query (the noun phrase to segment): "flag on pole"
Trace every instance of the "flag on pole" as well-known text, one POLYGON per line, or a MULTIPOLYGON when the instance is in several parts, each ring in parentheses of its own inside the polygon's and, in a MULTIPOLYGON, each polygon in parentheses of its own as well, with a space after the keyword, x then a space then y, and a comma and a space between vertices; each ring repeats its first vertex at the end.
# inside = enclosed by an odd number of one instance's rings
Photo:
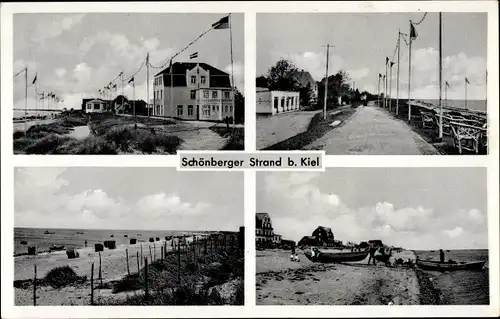
POLYGON ((445 80, 445 84, 449 89, 450 86, 448 82, 446 81, 445 80))
POLYGON ((465 77, 465 82, 468 84, 470 84, 469 79, 468 81, 467 77, 465 77))
POLYGON ((196 52, 192 54, 188 57, 191 59, 199 58, 198 57, 198 52, 196 52))
POLYGON ((386 64, 385 62, 386 66, 389 62, 389 59, 390 58, 386 57, 386 64))
POLYGON ((381 72, 380 74, 379 72, 379 78, 383 77, 382 76, 381 72))
POLYGON ((212 24, 212 27, 215 29, 228 29, 229 27, 229 15, 222 18, 218 21, 216 23, 212 24))
POLYGON ((113 89, 116 89, 117 85, 115 83, 113 86, 113 89))
POLYGON ((37 79, 37 73, 36 73, 32 83, 32 85, 36 83, 37 79))
POLYGON ((411 40, 415 40, 417 38, 418 34, 412 22, 410 20, 410 36, 411 40))
POLYGON ((134 82, 134 77, 133 77, 127 82, 129 83, 134 82))

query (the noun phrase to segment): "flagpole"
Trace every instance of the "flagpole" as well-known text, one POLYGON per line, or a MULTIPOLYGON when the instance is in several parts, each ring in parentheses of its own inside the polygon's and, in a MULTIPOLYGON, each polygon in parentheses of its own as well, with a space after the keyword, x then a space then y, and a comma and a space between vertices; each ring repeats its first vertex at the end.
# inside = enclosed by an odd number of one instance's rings
MULTIPOLYGON (((171 105, 170 109, 174 116, 176 115, 174 104, 174 100, 173 83, 173 62, 171 58, 170 63, 170 99, 171 105)), ((195 95, 199 93, 199 89, 198 91, 195 95)), ((198 111, 198 105, 197 107, 197 113, 198 111)), ((198 116, 197 119, 198 121, 198 116)))
POLYGON ((448 86, 446 83, 445 88, 445 101, 444 106, 447 106, 447 90, 448 86))
POLYGON ((398 115, 399 109, 399 84, 400 66, 400 43, 401 33, 399 28, 398 31, 398 53, 397 72, 397 85, 396 89, 397 93, 396 107, 396 115, 398 115))
POLYGON ((411 54, 412 36, 412 32, 411 30, 412 22, 410 19, 410 23, 409 42, 409 66, 408 85, 408 122, 412 123, 411 122, 411 54))
POLYGON ((233 130, 235 126, 235 101, 234 86, 235 86, 234 81, 234 77, 233 56, 233 50, 232 37, 232 33, 231 12, 228 16, 230 39, 230 48, 231 68, 231 79, 232 99, 233 108, 232 106, 233 113, 232 114, 232 118, 233 130))
POLYGON ((393 62, 389 62, 390 64, 390 69, 389 86, 389 98, 388 100, 389 105, 388 107, 390 112, 392 108, 391 97, 392 99, 392 72, 393 62))
POLYGON ((24 129, 26 135, 27 129, 27 78, 28 68, 26 65, 25 70, 25 112, 24 129))
POLYGON ((386 58, 386 68, 385 77, 385 81, 384 86, 385 84, 384 101, 384 108, 387 108, 387 78, 388 70, 387 68, 388 58, 386 58))
POLYGON ((465 108, 467 111, 467 78, 465 78, 465 108))
POLYGON ((488 89, 488 74, 486 70, 485 77, 486 92, 485 103, 485 110, 487 113, 487 105, 488 89))
POLYGON ((147 103, 148 113, 148 117, 150 117, 149 97, 149 53, 148 51, 146 59, 147 75, 147 103))
POLYGON ((442 12, 439 12, 439 103, 439 140, 441 141, 443 137, 443 116, 442 95, 442 12))
POLYGON ((135 103, 135 78, 133 78, 133 83, 132 81, 133 85, 133 112, 134 118, 136 118, 135 103))
POLYGON ((380 77, 381 79, 380 74, 379 72, 378 77, 378 88, 377 93, 378 91, 377 98, 377 106, 380 107, 380 77))

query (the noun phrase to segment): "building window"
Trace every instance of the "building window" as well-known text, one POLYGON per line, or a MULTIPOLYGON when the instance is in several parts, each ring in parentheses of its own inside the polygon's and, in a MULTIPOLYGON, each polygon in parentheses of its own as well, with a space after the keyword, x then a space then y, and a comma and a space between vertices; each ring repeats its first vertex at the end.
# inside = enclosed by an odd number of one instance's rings
POLYGON ((94 103, 94 110, 100 110, 100 104, 98 103, 94 103))
POLYGON ((160 99, 163 99, 163 90, 160 90, 160 99))
POLYGON ((193 105, 188 105, 188 116, 193 116, 193 105))
POLYGON ((217 93, 219 92, 215 91, 212 91, 212 98, 215 99, 217 98, 218 94, 217 93))
POLYGON ((228 105, 226 105, 225 107, 225 111, 227 114, 228 110, 228 105))
POLYGON ((210 116, 210 105, 204 105, 203 108, 203 115, 206 116, 210 116))
POLYGON ((204 96, 204 98, 209 98, 209 91, 208 90, 204 90, 203 92, 204 96))
POLYGON ((205 76, 201 76, 200 82, 201 84, 205 84, 206 82, 206 77, 205 76))
POLYGON ((212 107, 212 111, 215 112, 216 108, 216 107, 214 104, 212 107))
POLYGON ((190 95, 190 97, 192 100, 196 99, 196 90, 191 90, 190 95))
POLYGON ((92 104, 88 103, 90 104, 87 104, 87 109, 91 109, 92 108, 92 104))
POLYGON ((195 84, 196 82, 196 76, 191 76, 191 84, 195 84))
POLYGON ((233 111, 233 106, 231 104, 230 109, 230 113, 234 112, 233 111))
POLYGON ((230 92, 228 91, 224 91, 224 97, 225 99, 229 99, 230 97, 230 92))
POLYGON ((219 112, 220 108, 219 109, 219 105, 217 105, 217 112, 219 112))
POLYGON ((178 105, 177 108, 177 115, 178 117, 182 117, 183 115, 183 105, 178 105))

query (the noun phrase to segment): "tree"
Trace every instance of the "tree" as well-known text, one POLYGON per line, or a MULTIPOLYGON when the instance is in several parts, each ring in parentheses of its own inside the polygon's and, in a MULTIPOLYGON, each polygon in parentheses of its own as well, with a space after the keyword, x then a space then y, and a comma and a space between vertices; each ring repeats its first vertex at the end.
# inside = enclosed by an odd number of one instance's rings
MULTIPOLYGON (((349 83, 350 77, 348 73, 342 70, 341 70, 335 74, 328 77, 328 89, 327 91, 328 105, 338 105, 338 97, 348 94, 350 87, 349 83)), ((318 84, 318 105, 323 106, 324 102, 325 78, 323 78, 318 84)))
POLYGON ((244 103, 245 105, 244 96, 237 90, 239 89, 235 88, 234 93, 235 112, 235 123, 242 124, 244 123, 244 118, 245 112, 244 103))
POLYGON ((268 79, 264 76, 263 75, 256 78, 256 87, 260 87, 267 88, 268 86, 268 79))
POLYGON ((307 87, 301 87, 299 91, 300 97, 300 104, 303 106, 310 106, 313 98, 313 91, 309 82, 306 86, 307 87))
POLYGON ((298 70, 292 62, 284 59, 282 59, 277 62, 275 66, 271 67, 268 72, 267 81, 268 86, 267 87, 271 90, 294 91, 299 91, 299 83, 295 78, 295 74, 298 70))

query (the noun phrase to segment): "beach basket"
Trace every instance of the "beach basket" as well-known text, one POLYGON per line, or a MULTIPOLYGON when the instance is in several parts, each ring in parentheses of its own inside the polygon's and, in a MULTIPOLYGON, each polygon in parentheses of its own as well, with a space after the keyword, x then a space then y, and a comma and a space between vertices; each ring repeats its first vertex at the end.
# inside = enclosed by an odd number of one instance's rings
POLYGON ((130 243, 131 245, 135 245, 137 243, 137 239, 133 238, 130 238, 130 243))
POLYGON ((68 259, 72 259, 79 258, 79 253, 73 249, 68 249, 66 252, 68 259))
POLYGON ((156 237, 156 241, 160 241, 160 238, 158 237, 156 237))
POLYGON ((150 239, 149 237, 149 242, 154 242, 154 238, 152 236, 150 239))
POLYGON ((104 250, 104 245, 99 243, 96 243, 95 246, 95 252, 99 252, 104 250))
POLYGON ((116 241, 112 240, 106 240, 108 241, 104 241, 104 247, 108 248, 109 249, 115 249, 116 247, 116 241))
POLYGON ((36 246, 28 246, 28 255, 36 255, 36 246))

